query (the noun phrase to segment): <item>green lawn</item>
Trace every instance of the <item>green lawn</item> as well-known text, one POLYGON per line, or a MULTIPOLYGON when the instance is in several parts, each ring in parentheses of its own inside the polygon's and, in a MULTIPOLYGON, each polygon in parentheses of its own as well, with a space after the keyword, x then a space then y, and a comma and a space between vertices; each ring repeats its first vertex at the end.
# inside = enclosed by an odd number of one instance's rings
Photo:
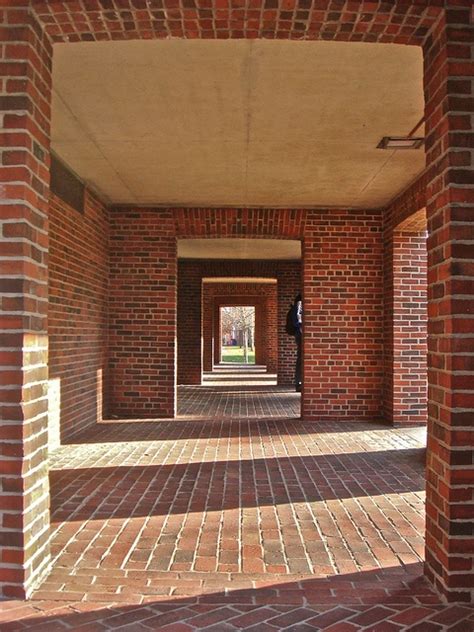
MULTIPOLYGON (((244 363, 244 355, 243 348, 236 346, 232 347, 222 347, 221 354, 221 362, 238 363, 244 363)), ((248 364, 255 364, 255 351, 249 351, 248 356, 248 364)))

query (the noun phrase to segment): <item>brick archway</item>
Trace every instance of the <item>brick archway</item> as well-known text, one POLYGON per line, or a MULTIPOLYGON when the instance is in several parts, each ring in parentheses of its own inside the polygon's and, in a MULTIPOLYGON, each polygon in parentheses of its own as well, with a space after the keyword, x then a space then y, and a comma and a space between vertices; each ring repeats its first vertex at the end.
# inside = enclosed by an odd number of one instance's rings
MULTIPOLYGON (((472 92, 472 4, 467 0, 447 1, 389 2, 317 1, 310 10, 303 3, 288 2, 283 9, 264 4, 222 8, 191 2, 189 7, 177 7, 173 0, 89 0, 81 2, 18 1, 3 9, 4 76, 3 85, 4 138, 3 238, 10 254, 0 264, 1 284, 8 298, 2 303, 3 353, 7 388, 2 391, 2 409, 9 466, 6 484, 11 491, 9 508, 2 510, 2 523, 7 526, 0 578, 5 596, 27 595, 48 567, 48 495, 46 451, 47 421, 47 280, 49 151, 52 42, 165 37, 316 39, 410 44, 423 46, 425 58, 428 247, 430 352, 428 481, 427 574, 448 599, 471 599, 472 562, 462 552, 472 544, 472 535, 466 535, 465 516, 469 511, 473 474, 469 468, 473 410, 472 373, 472 323, 472 248, 462 240, 472 234, 472 154, 467 150, 472 143, 472 121, 468 114, 472 92)), ((305 295, 306 314, 326 314, 320 280, 334 281, 332 266, 348 256, 345 246, 336 254, 324 245, 332 236, 320 226, 349 224, 356 232, 363 220, 359 213, 312 212, 305 228, 305 287, 317 286, 313 295, 305 295)), ((175 307, 171 297, 176 288, 171 282, 162 302, 168 319, 162 333, 151 332, 150 352, 157 339, 173 354, 175 307)), ((316 383, 320 367, 316 364, 313 384, 309 383, 303 413, 311 417, 329 409, 335 402, 321 403, 316 383)), ((166 274, 171 273, 176 233, 172 219, 169 224, 154 228, 157 240, 171 260, 166 274)), ((304 355, 316 362, 322 351, 316 339, 323 321, 315 316, 313 332, 308 324, 304 355)), ((130 282, 138 279, 131 252, 123 247, 120 264, 126 263, 130 282)), ((165 394, 160 405, 171 406, 169 388, 175 377, 168 370, 160 374, 165 394)), ((151 211, 135 213, 134 219, 150 230, 151 211)), ((348 391, 337 398, 343 411, 351 403, 348 391)), ((237 220, 246 210, 231 215, 238 234, 243 234, 237 220)), ((345 335, 341 328, 327 335, 327 345, 335 335, 345 335)), ((115 284, 115 298, 126 289, 115 284)), ((156 396, 152 391, 146 395, 151 405, 156 396)), ((346 374, 339 376, 349 392, 346 374)))

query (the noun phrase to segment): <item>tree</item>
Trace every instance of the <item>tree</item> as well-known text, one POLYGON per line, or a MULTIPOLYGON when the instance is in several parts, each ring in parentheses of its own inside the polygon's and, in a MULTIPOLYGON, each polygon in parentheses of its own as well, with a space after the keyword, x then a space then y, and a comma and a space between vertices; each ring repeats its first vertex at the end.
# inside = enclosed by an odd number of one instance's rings
POLYGON ((242 332, 244 357, 244 362, 248 364, 248 355, 249 347, 253 349, 255 322, 255 308, 246 306, 230 306, 221 308, 221 325, 223 330, 233 330, 242 332))

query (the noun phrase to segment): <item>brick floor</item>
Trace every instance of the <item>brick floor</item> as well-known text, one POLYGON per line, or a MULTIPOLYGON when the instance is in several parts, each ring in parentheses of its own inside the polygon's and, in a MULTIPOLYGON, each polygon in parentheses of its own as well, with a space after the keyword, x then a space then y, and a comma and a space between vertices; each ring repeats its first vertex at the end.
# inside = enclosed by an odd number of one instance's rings
MULTIPOLYGON (((349 630, 448 630, 461 632, 474 630, 474 610, 463 604, 443 605, 422 576, 424 512, 424 454, 425 432, 424 428, 392 429, 381 425, 309 423, 294 417, 287 391, 279 393, 269 387, 288 417, 254 419, 201 418, 143 422, 108 422, 99 425, 73 445, 63 446, 52 455, 51 484, 52 491, 53 567, 50 575, 29 602, 8 601, 0 603, 0 630, 5 631, 26 629, 91 631, 117 629, 127 632, 151 630, 171 631, 292 630, 349 630)), ((205 401, 210 397, 206 386, 196 390, 205 401)), ((248 398, 255 387, 248 384, 248 398)))
POLYGON ((199 417, 210 418, 272 418, 276 417, 295 418, 300 417, 300 395, 290 388, 277 386, 276 375, 266 373, 264 367, 256 366, 242 367, 238 368, 226 365, 215 366, 213 373, 203 373, 203 386, 178 386, 178 417, 191 419, 199 417))

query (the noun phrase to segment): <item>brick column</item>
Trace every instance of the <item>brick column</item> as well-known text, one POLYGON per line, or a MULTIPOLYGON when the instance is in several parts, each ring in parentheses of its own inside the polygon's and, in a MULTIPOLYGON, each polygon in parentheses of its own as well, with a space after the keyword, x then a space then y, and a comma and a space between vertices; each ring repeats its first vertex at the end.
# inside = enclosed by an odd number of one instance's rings
POLYGON ((4 3, 0 10, 2 54, 2 69, 0 106, 2 122, 1 172, 2 188, 0 219, 0 371, 1 500, 0 511, 0 595, 7 597, 26 597, 48 568, 49 558, 49 493, 47 463, 47 419, 48 397, 47 344, 47 258, 48 238, 47 215, 49 172, 49 151, 51 76, 51 47, 32 15, 27 2, 23 6, 17 1, 15 8, 9 9, 4 3))
POLYGON ((302 290, 302 281, 301 266, 300 262, 295 262, 279 262, 278 269, 277 294, 277 320, 278 342, 278 385, 294 387, 294 373, 296 358, 296 346, 295 339, 287 334, 285 330, 286 316, 288 310, 296 294, 302 290))
POLYGON ((174 417, 176 406, 176 304, 177 268, 176 243, 173 212, 169 210, 113 208, 110 214, 110 296, 109 305, 110 415, 128 418, 174 417))
POLYGON ((427 417, 427 283, 426 274, 427 258, 425 229, 421 232, 402 230, 395 230, 393 238, 393 362, 391 374, 393 398, 392 402, 391 419, 395 425, 410 423, 426 423, 427 417))
POLYGON ((201 275, 199 267, 195 262, 181 261, 178 268, 178 320, 177 325, 178 347, 178 384, 201 384, 202 372, 202 342, 201 319, 201 275))
POLYGON ((259 365, 267 365, 267 360, 266 331, 268 326, 267 319, 267 313, 266 304, 263 304, 259 301, 255 306, 255 338, 254 342, 255 348, 255 363, 259 365))
POLYGON ((203 286, 202 293, 202 328, 203 350, 203 371, 211 372, 213 367, 213 351, 214 347, 213 330, 214 299, 212 294, 209 291, 209 286, 203 286))
POLYGON ((383 264, 382 213, 377 211, 327 209, 307 212, 303 250, 304 287, 303 292, 303 374, 302 417, 313 420, 375 420, 380 418, 382 402, 383 364, 383 264))
POLYGON ((221 344, 222 346, 221 335, 220 308, 218 301, 216 301, 213 308, 213 333, 214 345, 213 350, 214 364, 216 365, 220 363, 221 357, 221 344))
POLYGON ((427 491, 426 571, 440 592, 451 600, 472 600, 474 535, 472 525, 473 511, 474 471, 472 461, 472 447, 474 443, 474 254, 473 126, 474 74, 473 50, 474 32, 471 3, 467 0, 448 7, 445 14, 428 39, 425 51, 426 148, 430 179, 427 195, 428 244, 429 352, 427 491))
POLYGON ((272 292, 266 299, 264 304, 265 308, 265 328, 264 343, 266 350, 266 364, 268 373, 277 374, 278 370, 278 347, 279 343, 278 338, 278 326, 277 289, 277 285, 270 286, 272 292))

